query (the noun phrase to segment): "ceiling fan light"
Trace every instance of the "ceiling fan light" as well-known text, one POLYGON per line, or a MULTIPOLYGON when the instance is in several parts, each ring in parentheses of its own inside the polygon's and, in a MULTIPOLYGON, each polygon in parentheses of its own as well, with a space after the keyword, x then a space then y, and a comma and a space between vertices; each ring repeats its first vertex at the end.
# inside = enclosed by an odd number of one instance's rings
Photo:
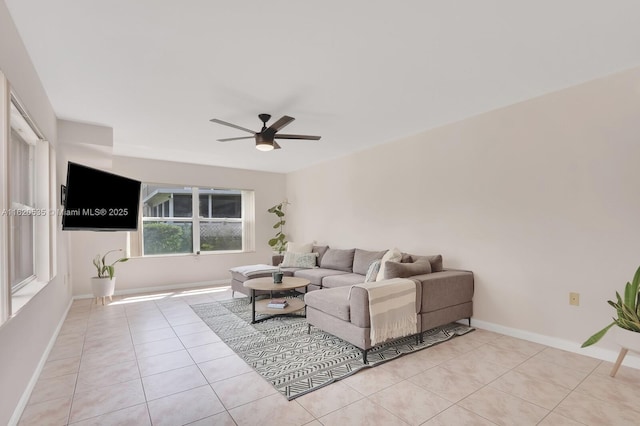
POLYGON ((274 149, 274 148, 273 144, 268 142, 269 141, 261 141, 256 143, 256 149, 260 150, 261 151, 270 151, 274 149))

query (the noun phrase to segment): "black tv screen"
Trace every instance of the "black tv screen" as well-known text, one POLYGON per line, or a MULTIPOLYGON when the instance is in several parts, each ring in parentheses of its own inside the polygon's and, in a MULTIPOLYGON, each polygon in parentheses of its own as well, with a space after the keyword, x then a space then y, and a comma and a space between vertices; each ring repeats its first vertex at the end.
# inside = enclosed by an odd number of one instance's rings
POLYGON ((72 162, 68 162, 66 193, 63 205, 62 230, 120 231, 135 231, 138 227, 138 216, 140 201, 141 182, 136 180, 72 162))

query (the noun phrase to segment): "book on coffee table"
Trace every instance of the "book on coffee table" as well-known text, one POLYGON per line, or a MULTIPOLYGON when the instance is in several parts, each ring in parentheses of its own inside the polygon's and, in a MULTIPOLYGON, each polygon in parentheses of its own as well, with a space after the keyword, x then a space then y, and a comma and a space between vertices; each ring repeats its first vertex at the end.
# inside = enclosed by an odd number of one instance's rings
POLYGON ((267 306, 269 308, 280 309, 284 309, 288 304, 286 300, 287 299, 271 299, 267 306))

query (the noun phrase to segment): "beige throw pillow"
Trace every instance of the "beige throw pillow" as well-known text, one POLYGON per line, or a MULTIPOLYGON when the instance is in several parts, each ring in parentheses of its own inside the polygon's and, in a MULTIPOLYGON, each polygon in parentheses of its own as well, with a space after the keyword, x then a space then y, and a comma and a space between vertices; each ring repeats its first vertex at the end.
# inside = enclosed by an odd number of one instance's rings
POLYGON ((385 268, 386 262, 390 261, 395 262, 400 262, 402 258, 402 253, 398 248, 394 248, 387 251, 381 260, 380 269, 376 277, 376 281, 380 281, 385 279, 385 268))
POLYGON ((312 253, 313 243, 303 244, 299 244, 289 241, 287 244, 286 251, 290 252, 301 253, 312 253))

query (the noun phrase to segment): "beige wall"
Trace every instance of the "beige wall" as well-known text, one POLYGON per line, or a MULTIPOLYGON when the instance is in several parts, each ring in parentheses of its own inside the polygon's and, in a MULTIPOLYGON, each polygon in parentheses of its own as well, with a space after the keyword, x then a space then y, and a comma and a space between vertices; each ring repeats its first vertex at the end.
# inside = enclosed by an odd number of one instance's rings
MULTIPOLYGON (((287 192, 292 203, 289 216, 292 232, 300 243, 316 239, 337 248, 385 249, 395 246, 404 251, 422 254, 443 253, 446 267, 469 269, 475 273, 474 319, 493 326, 577 350, 579 343, 611 321, 613 311, 605 301, 614 297, 640 265, 640 167, 640 68, 635 69, 488 113, 288 175, 287 192), (568 304, 570 290, 581 293, 579 308, 568 304)), ((615 349, 608 335, 602 347, 615 349)), ((586 353, 601 355, 595 350, 586 353)))
MULTIPOLYGON (((26 402, 30 388, 35 382, 36 374, 58 325, 63 318, 71 299, 71 287, 65 282, 67 253, 66 241, 57 233, 57 276, 50 282, 24 307, 5 323, 0 325, 0 424, 10 424, 12 417, 20 414, 21 408, 26 402)), ((9 81, 13 89, 37 125, 52 145, 56 147, 56 116, 29 57, 15 28, 4 2, 0 2, 0 68, 9 81)))

